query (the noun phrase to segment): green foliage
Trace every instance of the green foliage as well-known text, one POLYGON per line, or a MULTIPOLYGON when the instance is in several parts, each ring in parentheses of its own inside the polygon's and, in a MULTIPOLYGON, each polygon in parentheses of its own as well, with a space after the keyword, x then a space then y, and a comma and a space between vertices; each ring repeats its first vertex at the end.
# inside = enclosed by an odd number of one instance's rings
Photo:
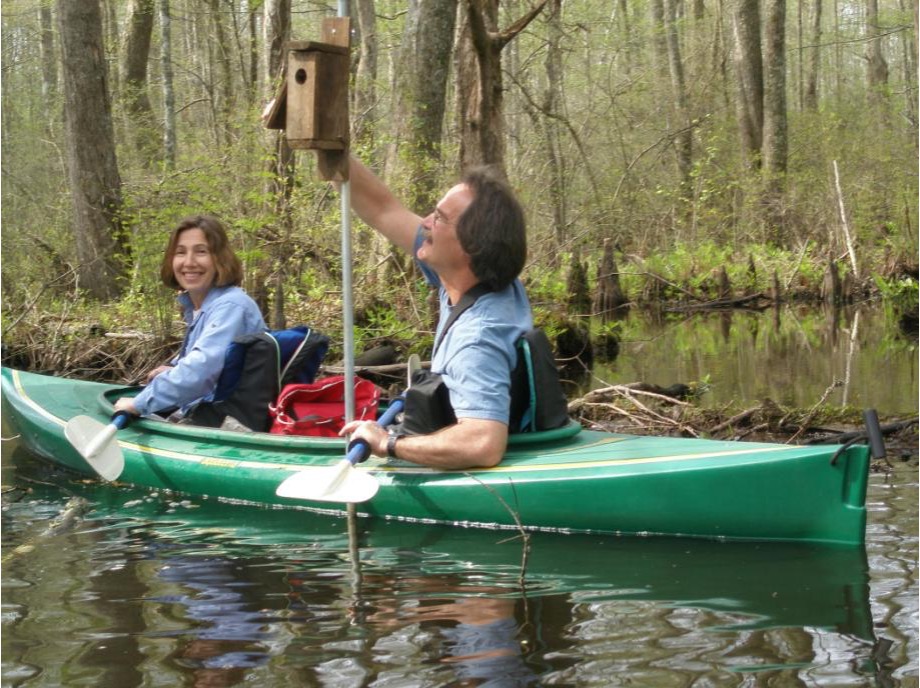
POLYGON ((139 289, 135 287, 110 308, 100 309, 100 320, 107 331, 119 331, 127 327, 138 333, 153 334, 155 341, 164 342, 182 335, 180 311, 175 300, 175 293, 160 285, 159 287, 139 289))
MULTIPOLYGON (((556 308, 565 303, 568 297, 565 268, 552 268, 544 264, 534 264, 526 267, 523 278, 530 299, 535 308, 546 309, 556 308)), ((570 257, 567 253, 560 258, 560 265, 567 265, 570 261, 570 257)))
POLYGON ((357 350, 372 348, 382 340, 388 340, 396 344, 399 349, 407 354, 414 353, 429 355, 432 343, 432 337, 419 336, 416 322, 404 320, 393 306, 383 306, 368 310, 365 325, 356 328, 355 339, 357 350))
POLYGON ((893 279, 886 279, 882 277, 876 276, 874 281, 880 293, 887 314, 891 316, 911 313, 916 315, 920 306, 920 296, 918 296, 918 280, 908 277, 904 277, 893 279))

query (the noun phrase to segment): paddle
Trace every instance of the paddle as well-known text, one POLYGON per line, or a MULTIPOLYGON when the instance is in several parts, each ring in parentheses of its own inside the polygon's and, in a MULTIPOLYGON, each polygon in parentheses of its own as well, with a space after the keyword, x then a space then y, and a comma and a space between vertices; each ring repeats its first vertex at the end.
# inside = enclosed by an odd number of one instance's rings
POLYGON ((88 416, 82 415, 73 418, 65 425, 65 436, 71 444, 100 476, 107 481, 115 481, 124 469, 124 457, 117 443, 112 441, 117 431, 126 427, 133 418, 131 414, 122 411, 114 414, 110 423, 106 425, 88 416))
MULTIPOLYGON (((367 458, 370 452, 370 447, 366 441, 359 439, 348 444, 346 457, 333 466, 316 470, 299 470, 281 482, 276 490, 276 495, 283 497, 317 501, 356 503, 367 501, 374 497, 379 487, 378 482, 369 474, 355 470, 354 466, 367 458)), ((391 402, 386 411, 376 423, 384 428, 393 422, 404 406, 404 396, 400 396, 391 402)), ((409 358, 408 367, 409 387, 413 375, 421 366, 420 358, 414 354, 409 358)))

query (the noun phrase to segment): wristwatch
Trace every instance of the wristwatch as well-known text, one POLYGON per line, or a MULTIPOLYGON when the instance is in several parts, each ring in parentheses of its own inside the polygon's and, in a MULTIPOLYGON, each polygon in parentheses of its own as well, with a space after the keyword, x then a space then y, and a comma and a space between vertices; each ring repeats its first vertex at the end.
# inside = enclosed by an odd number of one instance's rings
POLYGON ((388 438, 387 447, 387 456, 391 458, 398 458, 396 451, 396 444, 398 440, 402 438, 402 435, 396 434, 390 434, 388 438))

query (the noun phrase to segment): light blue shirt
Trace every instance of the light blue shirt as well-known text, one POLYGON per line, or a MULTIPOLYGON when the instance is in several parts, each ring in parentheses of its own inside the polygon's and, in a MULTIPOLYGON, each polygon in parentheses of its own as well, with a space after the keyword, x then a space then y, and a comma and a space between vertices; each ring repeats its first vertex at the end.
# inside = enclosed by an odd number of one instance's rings
POLYGON ((178 407, 183 414, 200 402, 211 400, 224 364, 227 347, 236 337, 265 331, 267 327, 256 303, 239 287, 227 286, 210 289, 197 315, 188 294, 183 292, 177 298, 183 310, 183 317, 188 327, 181 351, 171 362, 172 368, 156 377, 134 399, 135 407, 142 416, 178 407))
MULTIPOLYGON (((501 291, 487 293, 479 297, 474 304, 459 317, 444 336, 433 356, 431 370, 442 377, 449 392, 450 400, 457 418, 471 418, 496 421, 509 424, 511 389, 511 376, 517 362, 516 340, 533 326, 531 308, 523 286, 517 278, 510 285, 501 291)), ((453 307, 437 275, 425 263, 416 260, 429 283, 439 288, 440 314, 435 340, 437 342, 453 307)), ((416 253, 422 240, 419 233, 415 247, 416 253)))

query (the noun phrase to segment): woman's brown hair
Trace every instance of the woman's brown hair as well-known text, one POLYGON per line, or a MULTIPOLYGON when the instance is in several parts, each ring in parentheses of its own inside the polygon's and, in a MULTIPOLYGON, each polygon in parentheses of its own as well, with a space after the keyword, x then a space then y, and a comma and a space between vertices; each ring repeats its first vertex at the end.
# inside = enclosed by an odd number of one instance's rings
POLYGON ((180 234, 186 230, 197 228, 204 233, 216 269, 215 286, 241 285, 243 276, 242 264, 231 247, 225 228, 217 218, 209 215, 198 215, 184 218, 172 232, 161 265, 160 275, 164 285, 177 290, 182 288, 176 279, 173 267, 173 260, 180 234))

